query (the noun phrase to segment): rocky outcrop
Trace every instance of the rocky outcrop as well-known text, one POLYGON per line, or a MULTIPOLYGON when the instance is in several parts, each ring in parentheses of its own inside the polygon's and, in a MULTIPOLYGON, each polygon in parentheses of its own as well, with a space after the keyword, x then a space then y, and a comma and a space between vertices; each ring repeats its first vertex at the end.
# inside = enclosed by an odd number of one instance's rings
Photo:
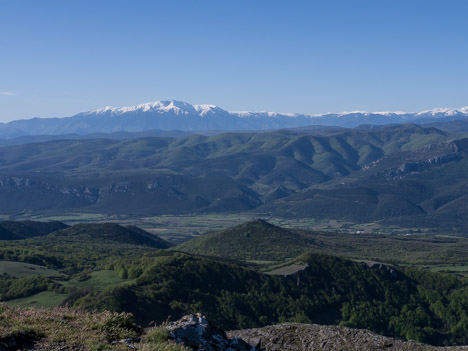
POLYGON ((456 347, 436 347, 410 341, 407 342, 375 334, 367 330, 353 329, 344 327, 309 324, 286 323, 281 325, 269 326, 262 328, 233 331, 226 333, 230 338, 239 337, 258 348, 268 351, 434 351, 443 350, 445 351, 468 350, 468 346, 456 347))
POLYGON ((376 262, 373 262, 369 263, 364 263, 371 269, 378 270, 382 270, 387 272, 391 277, 396 278, 399 276, 396 270, 392 267, 388 265, 381 263, 376 262))
POLYGON ((260 350, 242 340, 242 339, 234 335, 232 338, 228 338, 225 332, 215 326, 204 316, 198 313, 185 316, 167 326, 170 336, 175 342, 184 344, 184 345, 196 350, 213 351, 260 351, 260 350))

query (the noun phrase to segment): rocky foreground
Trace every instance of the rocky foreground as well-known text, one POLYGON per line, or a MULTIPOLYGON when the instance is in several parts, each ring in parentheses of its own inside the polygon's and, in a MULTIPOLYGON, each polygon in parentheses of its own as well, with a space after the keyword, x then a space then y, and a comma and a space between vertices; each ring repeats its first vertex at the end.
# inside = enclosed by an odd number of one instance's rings
POLYGON ((0 351, 35 350, 89 351, 98 350, 181 351, 199 350, 210 351, 310 351, 321 350, 325 351, 382 350, 430 350, 468 350, 468 346, 439 348, 412 342, 406 342, 374 334, 366 330, 359 330, 334 326, 326 326, 289 323, 261 328, 226 332, 220 329, 201 314, 188 315, 174 322, 144 329, 135 324, 132 315, 124 313, 98 312, 90 312, 82 310, 73 310, 66 307, 51 309, 22 309, 8 307, 4 304, 0 304, 0 351))
POLYGON ((269 351, 371 351, 439 351, 443 351, 468 350, 468 346, 454 347, 435 347, 411 341, 404 341, 378 335, 367 330, 363 330, 334 326, 326 326, 311 324, 286 323, 262 328, 232 331, 226 333, 230 337, 238 337, 262 350, 269 351))
POLYGON ((462 350, 468 350, 468 346, 460 347, 435 347, 411 341, 407 342, 375 334, 369 331, 335 326, 326 326, 311 324, 288 323, 261 328, 232 331, 226 333, 209 322, 206 317, 200 314, 191 314, 165 327, 170 331, 170 338, 177 343, 181 343, 194 349, 210 351, 321 351, 376 351, 380 350, 397 351, 420 351, 443 350, 447 351, 462 350))

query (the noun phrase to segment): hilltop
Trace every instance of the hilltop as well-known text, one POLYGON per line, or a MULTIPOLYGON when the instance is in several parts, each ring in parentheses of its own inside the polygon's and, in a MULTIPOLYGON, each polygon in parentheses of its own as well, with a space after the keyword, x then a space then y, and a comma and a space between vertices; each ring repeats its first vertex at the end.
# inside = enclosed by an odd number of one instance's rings
POLYGON ((67 242, 93 242, 98 243, 104 241, 110 241, 119 244, 138 245, 162 249, 170 247, 171 244, 162 239, 139 228, 132 226, 125 227, 114 223, 85 223, 81 224, 78 224, 71 227, 56 231, 47 236, 47 241, 59 244, 67 242))
POLYGON ((297 231, 292 231, 272 225, 265 221, 260 219, 216 232, 204 234, 178 245, 176 249, 190 253, 211 256, 215 256, 239 260, 256 261, 256 260, 277 261, 281 262, 295 257, 314 247, 315 241, 313 237, 297 231))

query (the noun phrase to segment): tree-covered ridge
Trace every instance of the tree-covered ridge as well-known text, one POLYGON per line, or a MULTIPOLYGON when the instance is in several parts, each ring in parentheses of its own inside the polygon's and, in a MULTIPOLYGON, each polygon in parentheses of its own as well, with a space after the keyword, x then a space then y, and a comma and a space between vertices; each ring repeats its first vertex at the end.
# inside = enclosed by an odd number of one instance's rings
POLYGON ((269 276, 234 265, 179 253, 160 252, 131 260, 121 260, 109 266, 126 276, 136 278, 135 285, 98 292, 77 299, 74 305, 131 312, 141 321, 149 320, 164 321, 168 315, 175 317, 198 310, 206 314, 224 329, 235 329, 261 326, 287 321, 340 324, 360 328, 365 328, 379 333, 438 344, 466 344, 468 299, 468 283, 455 277, 411 269, 395 270, 385 266, 370 268, 366 265, 326 255, 310 254, 302 256, 300 260, 308 265, 304 270, 286 277, 269 276))
POLYGON ((196 254, 228 258, 232 259, 252 261, 256 260, 277 261, 281 262, 295 257, 309 250, 314 246, 315 241, 313 237, 304 233, 298 231, 294 231, 274 226, 263 220, 257 220, 249 222, 217 232, 204 234, 178 245, 176 249, 186 252, 196 254))
POLYGON ((167 248, 172 245, 166 241, 135 226, 130 226, 126 227, 112 223, 83 223, 51 233, 47 238, 48 241, 52 241, 56 243, 76 242, 105 241, 115 242, 121 244, 138 245, 156 248, 167 248))
MULTIPOLYGON (((315 132, 307 129, 287 130, 258 133, 251 132, 241 133, 228 133, 212 136, 195 135, 179 138, 145 138, 117 140, 106 139, 76 140, 63 140, 3 147, 0 148, 0 172, 5 174, 22 173, 26 170, 40 170, 48 172, 65 172, 71 175, 82 175, 95 170, 97 177, 109 172, 133 170, 143 174, 150 169, 169 169, 173 171, 190 170, 192 174, 201 173, 216 166, 224 166, 215 169, 217 173, 236 178, 247 175, 251 180, 254 175, 260 176, 263 184, 270 184, 275 181, 268 177, 268 173, 282 174, 287 170, 283 167, 289 165, 297 169, 317 171, 315 180, 337 177, 336 169, 348 173, 357 169, 362 165, 398 151, 416 150, 428 144, 444 142, 453 139, 453 135, 434 128, 426 128, 410 124, 368 130, 362 129, 349 129, 315 132), (242 167, 241 160, 255 160, 261 158, 266 159, 261 164, 255 165, 247 164, 242 167)), ((315 177, 311 174, 303 180, 313 181, 315 177)), ((291 180, 300 178, 291 173, 291 180)))
POLYGON ((43 236, 48 234, 68 227, 69 226, 61 222, 55 221, 44 222, 34 221, 0 221, 0 240, 17 240, 29 238, 37 236, 43 236))
POLYGON ((159 248, 169 248, 171 244, 160 238, 141 229, 132 226, 126 227, 110 223, 89 223, 76 225, 56 231, 40 237, 33 237, 19 241, 3 241, 0 250, 0 260, 25 262, 62 270, 66 274, 71 274, 98 269, 117 257, 130 257, 159 248))

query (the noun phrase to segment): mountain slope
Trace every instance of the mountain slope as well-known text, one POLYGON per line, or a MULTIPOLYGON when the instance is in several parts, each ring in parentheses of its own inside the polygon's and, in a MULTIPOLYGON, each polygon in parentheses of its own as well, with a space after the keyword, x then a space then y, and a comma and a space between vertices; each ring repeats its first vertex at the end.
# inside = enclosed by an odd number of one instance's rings
POLYGON ((402 217, 409 228, 428 224, 432 227, 459 231, 467 225, 465 216, 468 196, 466 173, 468 169, 468 140, 461 135, 448 133, 435 128, 406 124, 393 126, 352 129, 324 129, 319 132, 303 130, 286 130, 264 133, 228 133, 210 136, 194 135, 177 138, 143 138, 120 140, 101 139, 81 140, 61 140, 4 147, 0 147, 0 206, 7 215, 25 211, 42 211, 49 213, 77 210, 90 212, 145 215, 239 212, 254 211, 278 217, 296 217, 349 220, 353 222, 395 220, 402 217))
POLYGON ((0 227, 0 240, 19 240, 22 238, 8 230, 2 227, 0 227))

